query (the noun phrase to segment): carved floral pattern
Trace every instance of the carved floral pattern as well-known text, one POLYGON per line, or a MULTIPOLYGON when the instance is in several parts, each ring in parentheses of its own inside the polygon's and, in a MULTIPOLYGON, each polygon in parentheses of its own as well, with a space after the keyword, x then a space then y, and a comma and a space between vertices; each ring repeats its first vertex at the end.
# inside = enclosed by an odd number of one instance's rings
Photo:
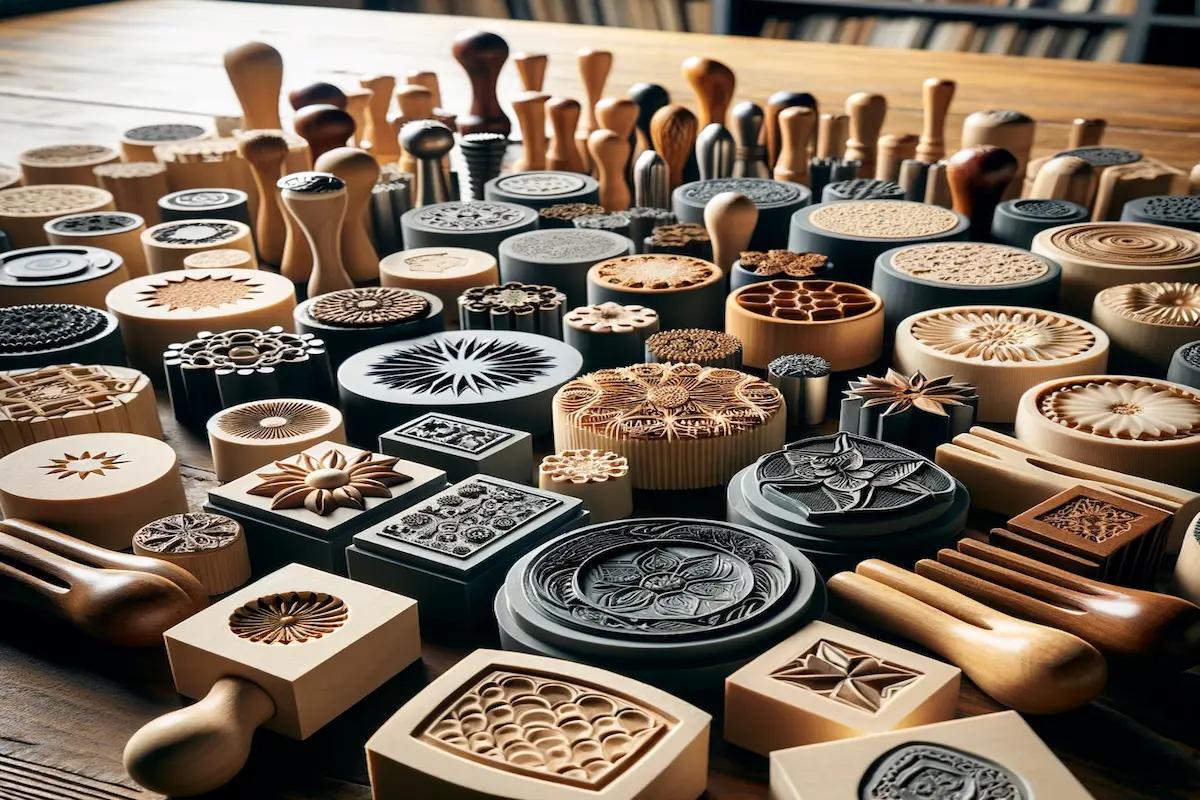
POLYGON ((159 553, 190 553, 220 549, 234 541, 241 533, 241 527, 235 520, 222 515, 210 513, 190 513, 164 517, 143 527, 134 535, 133 540, 138 546, 146 550, 159 553))
POLYGON ((639 305, 623 305, 613 302, 608 302, 600 304, 578 307, 569 312, 564 318, 566 323, 577 329, 584 330, 594 333, 626 333, 650 327, 658 324, 658 315, 656 311, 639 305))
POLYGON ((249 641, 268 645, 302 643, 332 634, 344 624, 349 616, 349 608, 345 602, 335 596, 318 592, 301 591, 274 594, 251 601, 233 612, 229 621, 230 630, 238 636, 249 641))
POLYGON ((1099 298, 1101 303, 1127 318, 1151 324, 1196 327, 1200 326, 1200 284, 1173 282, 1153 282, 1123 285, 1109 288, 1101 292, 1099 298))
POLYGON ((219 412, 214 421, 216 428, 228 435, 243 439, 258 440, 276 440, 300 437, 313 433, 328 425, 332 418, 328 410, 316 403, 299 400, 266 400, 219 412))
POLYGON ((718 613, 743 597, 748 590, 750 580, 740 560, 719 551, 693 553, 689 548, 664 545, 643 551, 631 551, 623 557, 610 558, 594 567, 596 578, 591 582, 589 599, 601 609, 628 616, 666 619, 718 613))
POLYGON ((1143 519, 1143 515, 1119 507, 1107 502, 1089 497, 1079 496, 1062 505, 1036 517, 1039 521, 1074 534, 1094 543, 1102 543, 1111 539, 1131 532, 1136 521, 1143 519))
POLYGON ((713 282, 718 275, 718 269, 710 262, 688 256, 665 254, 646 254, 614 258, 594 266, 594 279, 598 282, 627 288, 664 290, 684 288, 713 282))
POLYGON ((278 460, 274 465, 279 471, 256 473, 263 481, 246 492, 251 495, 271 498, 271 510, 295 509, 302 507, 315 514, 323 516, 333 513, 337 508, 365 509, 367 497, 389 499, 391 495, 388 487, 411 481, 413 477, 394 471, 397 457, 377 456, 365 451, 350 459, 338 449, 331 449, 318 459, 304 453, 297 456, 294 463, 278 460))
POLYGON ((428 206, 418 211, 414 217, 414 222, 435 229, 458 231, 472 231, 505 228, 527 220, 527 214, 521 206, 474 201, 445 203, 428 206))
POLYGON ((600 483, 624 477, 628 474, 628 459, 615 453, 601 450, 579 449, 564 451, 544 457, 539 467, 540 473, 555 481, 577 483, 600 483))
POLYGON ((1095 345, 1095 337, 1091 331, 1070 319, 1046 312, 980 308, 954 311, 934 311, 913 321, 911 332, 915 339, 930 348, 966 359, 990 362, 1041 362, 1068 358, 1085 352, 1095 345))
POLYGON ((1044 417, 1061 425, 1106 438, 1138 440, 1166 440, 1189 437, 1200 433, 1200 397, 1173 387, 1148 381, 1107 381, 1102 383, 1073 384, 1059 387, 1040 398, 1039 409, 1044 417))
POLYGON ((873 713, 878 711, 902 690, 916 682, 921 673, 852 648, 825 640, 819 640, 803 654, 771 673, 771 677, 782 682, 801 687, 833 700, 873 713))
POLYGON ((320 296, 311 304, 310 311, 313 318, 326 324, 349 327, 368 327, 402 323, 425 315, 429 307, 428 301, 420 295, 395 287, 368 287, 334 291, 320 296))
POLYGON ((975 389, 967 383, 953 382, 953 376, 944 376, 929 380, 919 371, 907 377, 889 368, 886 378, 867 376, 851 382, 846 396, 864 399, 861 408, 887 405, 884 415, 901 414, 911 409, 941 416, 947 416, 945 406, 964 406, 975 393, 975 389))

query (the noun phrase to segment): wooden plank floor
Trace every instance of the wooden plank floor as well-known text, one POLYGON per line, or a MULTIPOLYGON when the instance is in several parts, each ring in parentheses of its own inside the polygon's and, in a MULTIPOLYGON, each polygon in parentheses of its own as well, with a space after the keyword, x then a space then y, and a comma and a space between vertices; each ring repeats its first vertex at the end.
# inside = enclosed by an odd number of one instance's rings
MULTIPOLYGON (((467 82, 448 54, 448 39, 469 20, 180 0, 144 0, 0 23, 0 161, 11 161, 24 148, 55 142, 113 142, 122 130, 142 123, 193 120, 236 109, 220 64, 223 49, 255 37, 273 43, 284 53, 289 86, 322 76, 347 81, 361 72, 438 71, 448 108, 465 107, 467 82)), ((949 129, 952 147, 963 115, 993 106, 1021 108, 1039 119, 1039 153, 1064 146, 1068 122, 1077 115, 1110 119, 1109 143, 1134 147, 1184 168, 1200 158, 1200 75, 1193 71, 874 50, 623 30, 487 22, 517 49, 550 52, 549 92, 580 95, 571 53, 584 46, 614 49, 613 92, 643 79, 664 83, 682 103, 693 104, 677 65, 690 54, 722 57, 739 72, 739 97, 760 99, 781 88, 810 90, 829 108, 858 90, 883 91, 892 103, 886 131, 919 131, 920 83, 930 75, 956 78, 960 87, 949 129)), ((164 652, 118 650, 85 640, 52 620, 8 608, 0 638, 0 800, 120 800, 156 797, 132 784, 119 762, 124 742, 142 723, 178 705, 164 652)), ((1200 797, 1200 675, 1115 675, 1101 699, 1069 714, 1028 720, 1099 800, 1181 800, 1200 797)), ((244 774, 211 797, 250 800, 360 799, 369 797, 362 747, 369 735, 405 700, 475 646, 495 646, 495 636, 469 642, 427 641, 422 660, 302 744, 260 732, 244 774)), ((766 760, 725 745, 721 738, 721 697, 715 693, 690 699, 715 715, 708 800, 766 798, 766 760)), ((175 426, 164 405, 165 436, 180 454, 189 499, 197 509, 214 480, 204 440, 175 426)), ((722 516, 721 491, 637 497, 637 512, 722 516)), ((959 704, 960 717, 992 712, 1000 707, 967 684, 959 704)), ((511 96, 517 79, 506 70, 501 91, 511 96)), ((983 530, 990 520, 972 519, 983 530)))

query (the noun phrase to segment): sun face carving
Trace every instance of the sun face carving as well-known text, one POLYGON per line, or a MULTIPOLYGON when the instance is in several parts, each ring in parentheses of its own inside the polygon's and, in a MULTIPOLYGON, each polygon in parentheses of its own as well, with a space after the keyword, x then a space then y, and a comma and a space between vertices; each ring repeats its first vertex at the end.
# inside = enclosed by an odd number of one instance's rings
POLYGON ((349 619, 349 608, 345 602, 335 596, 319 592, 299 591, 271 595, 254 600, 234 611, 229 620, 230 630, 239 637, 257 643, 272 645, 297 644, 324 637, 337 631, 349 619))
POLYGON ((391 498, 388 487, 411 481, 412 477, 395 471, 393 467, 400 459, 364 452, 349 460, 340 450, 331 449, 318 459, 301 453, 294 464, 284 461, 274 462, 278 471, 257 473, 264 480, 247 492, 251 495, 271 498, 271 510, 283 510, 303 507, 314 514, 325 516, 340 508, 364 510, 367 497, 391 498))
POLYGON ((50 459, 50 464, 40 466, 41 469, 47 470, 47 475, 57 475, 59 480, 76 477, 83 481, 92 475, 104 476, 109 472, 117 470, 130 462, 122 460, 123 454, 109 454, 105 452, 100 452, 93 454, 88 451, 84 451, 76 455, 66 454, 60 459, 50 459))
POLYGON ((1096 339, 1092 332, 1070 319, 1049 313, 1031 310, 982 308, 930 313, 913 321, 911 333, 916 340, 933 349, 967 359, 989 362, 1041 362, 1068 358, 1085 352, 1095 345, 1096 339))
POLYGON ((1177 326, 1200 327, 1200 284, 1175 282, 1149 282, 1111 287, 1102 291, 1098 297, 1099 302, 1127 318, 1151 324, 1177 326))
POLYGON ((1108 381, 1101 383, 1073 384, 1059 387, 1039 399, 1039 410, 1044 417, 1063 426, 1106 438, 1147 441, 1179 439, 1200 434, 1200 397, 1170 386, 1149 381, 1108 381))
POLYGON ((179 278, 169 278, 138 293, 138 299, 150 307, 163 307, 169 311, 184 310, 196 311, 206 308, 217 308, 221 306, 235 304, 252 298, 261 292, 261 286, 250 282, 251 278, 218 275, 195 277, 188 275, 179 278))

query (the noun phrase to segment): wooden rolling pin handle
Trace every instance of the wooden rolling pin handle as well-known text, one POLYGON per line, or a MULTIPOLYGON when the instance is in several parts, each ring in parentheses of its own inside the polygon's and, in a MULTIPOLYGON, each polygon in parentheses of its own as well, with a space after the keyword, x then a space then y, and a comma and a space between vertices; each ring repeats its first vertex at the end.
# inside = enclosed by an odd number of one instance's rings
POLYGON ((959 621, 981 628, 990 628, 1004 617, 982 604, 960 595, 956 592, 902 568, 878 559, 871 559, 860 562, 856 569, 856 573, 898 591, 959 621))
POLYGON ((125 769, 136 782, 147 789, 170 796, 193 796, 214 790, 227 783, 242 769, 248 759, 254 731, 275 715, 275 705, 265 691, 250 681, 236 677, 223 677, 215 683, 205 698, 194 704, 154 719, 135 733, 126 744, 123 758, 125 769))

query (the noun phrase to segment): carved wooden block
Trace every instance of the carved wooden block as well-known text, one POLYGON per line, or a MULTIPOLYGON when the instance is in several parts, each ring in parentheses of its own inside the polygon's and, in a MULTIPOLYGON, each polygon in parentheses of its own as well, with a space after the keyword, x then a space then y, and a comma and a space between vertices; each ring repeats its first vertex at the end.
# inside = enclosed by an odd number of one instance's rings
POLYGON ((149 523, 138 530, 133 536, 133 547, 135 554, 168 562, 184 569, 197 578, 210 596, 225 594, 250 580, 251 568, 243 529, 235 520, 217 514, 201 513, 188 513, 169 516, 149 523))
POLYGON ((33 443, 71 435, 99 432, 128 432, 161 439, 162 435, 153 388, 145 375, 133 369, 113 366, 66 364, 32 369, 0 371, 0 457, 33 443))
POLYGON ((492 608, 496 592, 513 562, 550 537, 588 523, 589 516, 579 499, 489 476, 475 475, 356 534, 346 553, 347 567, 352 578, 412 597, 420 603, 423 626, 428 630, 481 630, 494 624, 492 608))
POLYGON ((582 450, 561 451, 544 457, 538 469, 539 487, 548 490, 580 499, 594 524, 630 516, 633 510, 631 482, 628 478, 628 460, 611 451, 582 450))
POLYGON ((874 362, 881 354, 884 325, 884 306, 880 298, 868 289, 856 284, 823 280, 773 280, 746 285, 730 294, 725 302, 725 329, 742 341, 745 351, 743 360, 747 365, 761 369, 777 357, 794 353, 812 353, 827 359, 834 371, 857 369, 874 362))
POLYGON ((311 446, 297 455, 260 466, 256 471, 211 490, 204 510, 234 518, 245 527, 252 562, 258 572, 294 562, 341 574, 345 573, 345 549, 354 534, 445 487, 444 471, 328 441, 311 446))
POLYGON ((209 418, 206 427, 217 479, 222 482, 229 482, 248 474, 266 464, 285 459, 309 447, 325 441, 345 444, 345 434, 341 412, 327 404, 312 400, 290 398, 255 401, 230 406, 219 411, 209 418))
POLYGON ((294 315, 296 332, 320 338, 328 352, 331 365, 335 369, 351 355, 369 347, 438 332, 444 329, 444 307, 437 296, 417 290, 394 287, 365 286, 332 291, 305 301, 295 308, 294 315))
POLYGON ((188 511, 177 458, 171 446, 156 438, 133 433, 105 432, 72 435, 35 443, 0 458, 0 509, 5 517, 31 520, 91 543, 119 551, 128 548, 135 532, 144 524, 167 515, 188 511))
MULTIPOLYGON (((587 274, 593 266, 609 259, 632 255, 635 250, 628 236, 608 231, 574 229, 570 230, 536 230, 510 237, 499 245, 500 280, 552 286, 566 296, 567 308, 583 305, 587 300, 587 274)), ((561 338, 560 330, 545 334, 561 338)))
POLYGON ((445 471, 450 482, 460 482, 478 473, 524 484, 530 483, 533 469, 532 456, 532 438, 528 433, 511 428, 483 423, 435 411, 425 414, 379 435, 379 452, 425 464, 445 471))
POLYGON ((126 356, 116 317, 106 312, 84 306, 67 304, 33 304, 0 308, 0 370, 39 369, 46 365, 68 363, 125 364, 126 356))
POLYGON ((1200 495, 1181 488, 1090 464, 1086 464, 1033 447, 1026 443, 983 427, 975 427, 968 433, 956 437, 952 443, 938 448, 935 460, 970 490, 973 505, 979 509, 1014 516, 1058 493, 1079 485, 1102 490, 1152 506, 1173 515, 1167 547, 1168 554, 1178 553, 1190 520, 1200 512, 1200 495))
POLYGON ((130 279, 123 260, 118 254, 102 248, 70 245, 47 245, 8 251, 0 255, 0 307, 36 304, 74 304, 104 309, 106 294, 130 279))
POLYGON ((542 800, 546 798, 593 797, 599 800, 693 800, 704 792, 707 780, 710 715, 663 691, 612 672, 551 658, 491 650, 477 650, 435 680, 392 716, 367 743, 367 759, 374 797, 381 798, 408 793, 451 800, 478 800, 499 795, 517 800, 542 800), (545 719, 535 722, 515 710, 531 706, 546 709, 545 719), (506 720, 511 713, 517 724, 502 725, 499 716, 484 714, 494 707, 506 720))
POLYGON ((136 214, 149 224, 155 224, 160 221, 157 200, 169 192, 165 167, 157 162, 109 163, 93 169, 99 188, 111 194, 115 208, 125 212, 136 214))
POLYGON ((119 161, 120 153, 106 146, 91 144, 66 144, 45 146, 22 151, 17 158, 24 185, 29 186, 52 184, 97 186, 97 181, 92 171, 94 167, 119 161))
POLYGON ((1092 320, 1109 335, 1111 342, 1110 370, 1141 375, 1162 375, 1169 369, 1174 351, 1200 337, 1200 283, 1151 282, 1128 284, 1108 288, 1096 295, 1092 310, 1092 320))
POLYGON ((973 796, 1012 800, 1033 800, 1044 796, 1060 800, 1092 800, 1092 796, 1016 713, 1003 712, 842 741, 794 748, 771 754, 770 774, 771 796, 777 800, 843 800, 854 797, 870 800, 917 797, 939 800, 973 796))
POLYGON ((1019 400, 1015 423, 1016 437, 1033 448, 1045 450, 1068 458, 1162 482, 1172 481, 1189 490, 1200 489, 1200 395, 1187 387, 1138 377, 1106 375, 1081 375, 1045 382, 1030 388, 1019 400))
POLYGON ((781 395, 765 381, 731 369, 702 367, 692 364, 645 364, 591 373, 564 385, 553 398, 555 450, 580 449, 614 451, 628 458, 632 486, 641 489, 672 489, 701 488, 722 485, 761 453, 782 446, 786 424, 781 395))
POLYGON ((1157 225, 1102 222, 1059 226, 1036 234, 1031 250, 1059 264, 1062 269, 1060 306, 1064 312, 1084 317, 1090 313, 1095 296, 1107 287, 1139 282, 1200 282, 1200 233, 1157 225))
POLYGON ((45 245, 49 242, 44 229, 45 224, 58 217, 76 213, 115 211, 113 194, 103 189, 86 186, 56 184, 58 185, 18 186, 0 190, 0 228, 7 233, 12 247, 18 249, 45 245))
MULTIPOLYGON (((383 286, 418 290, 436 296, 442 303, 444 309, 456 309, 458 296, 471 287, 496 284, 500 281, 496 256, 477 250, 453 247, 430 247, 406 250, 386 256, 380 263, 380 278, 383 286)), ((444 318, 444 325, 451 330, 458 327, 457 315, 452 313, 444 318)))
POLYGON ((140 238, 145 229, 144 219, 136 214, 121 212, 96 213, 74 214, 56 218, 45 224, 45 231, 49 244, 68 247, 77 246, 101 248, 117 254, 124 263, 125 271, 129 279, 147 275, 146 259, 140 238))
POLYGON ((712 262, 686 256, 650 253, 610 259, 597 263, 587 273, 587 302, 593 305, 610 302, 648 306, 658 312, 661 329, 696 328, 715 330, 723 327, 721 306, 725 293, 725 284, 723 271, 712 262))
POLYGON ((786 748, 909 728, 954 719, 962 673, 955 667, 840 627, 816 620, 725 679, 725 740, 764 756, 786 748))
POLYGON ((737 369, 742 367, 742 343, 737 337, 723 332, 689 328, 657 332, 645 340, 644 359, 647 363, 679 363, 696 364, 703 367, 715 367, 737 369))
POLYGON ((157 383, 164 379, 163 354, 171 344, 193 340, 200 331, 240 328, 267 328, 278 326, 289 331, 293 329, 292 315, 296 302, 294 287, 291 281, 279 275, 260 270, 204 269, 172 271, 130 280, 111 290, 106 297, 106 306, 120 321, 130 365, 146 373, 157 383))
POLYGON ((894 360, 898 371, 909 373, 919 371, 927 375, 951 375, 976 387, 980 396, 978 419, 984 422, 1010 422, 1016 417, 1018 400, 1026 389, 1048 379, 1105 369, 1110 342, 1104 331, 1080 319, 1035 308, 1012 306, 963 306, 919 312, 901 321, 897 329, 894 360))
POLYGON ((645 341, 659 331, 658 312, 640 305, 623 305, 612 302, 577 307, 567 313, 563 320, 563 338, 566 343, 576 348, 583 357, 583 371, 615 368, 638 362, 645 357, 645 341))

